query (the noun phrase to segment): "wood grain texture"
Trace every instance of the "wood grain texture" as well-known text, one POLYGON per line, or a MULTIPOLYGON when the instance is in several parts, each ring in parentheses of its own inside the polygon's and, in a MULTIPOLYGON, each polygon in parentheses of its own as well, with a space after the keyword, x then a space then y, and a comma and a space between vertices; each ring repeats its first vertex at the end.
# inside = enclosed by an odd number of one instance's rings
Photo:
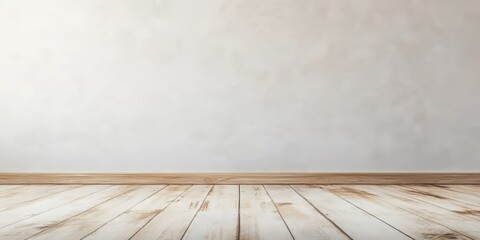
POLYGON ((21 188, 17 188, 1 192, 0 197, 1 201, 0 202, 0 210, 5 210, 7 209, 21 206, 42 198, 75 188, 80 187, 80 185, 69 185, 65 186, 57 185, 42 185, 40 186, 29 186, 21 188))
POLYGON ((480 185, 441 185, 437 186, 439 187, 450 190, 455 192, 467 194, 473 196, 480 197, 480 185))
MULTIPOLYGON (((389 187, 377 186, 352 186, 352 189, 372 195, 379 196, 382 200, 418 216, 443 226, 454 232, 440 234, 438 231, 435 235, 428 235, 431 236, 451 236, 459 233, 464 235, 463 240, 465 236, 473 239, 480 239, 480 221, 473 219, 469 213, 463 214, 459 213, 442 208, 429 203, 418 200, 410 194, 393 189, 389 187)), ((458 238, 450 238, 453 239, 460 239, 460 236, 455 236, 458 238)))
POLYGON ((318 187, 312 186, 293 186, 297 193, 302 196, 316 208, 335 223, 339 227, 350 237, 357 240, 385 239, 394 240, 406 240, 411 238, 383 222, 330 192, 318 187))
POLYGON ((288 186, 275 185, 275 186, 270 185, 264 187, 276 206, 285 222, 289 227, 292 234, 295 239, 350 239, 346 234, 333 223, 323 215, 318 212, 312 205, 296 193, 293 189, 288 186))
POLYGON ((206 197, 210 192, 213 186, 205 185, 196 185, 188 189, 167 208, 159 214, 157 215, 134 235, 131 239, 135 240, 152 239, 181 239, 187 230, 191 222, 192 222, 203 203, 206 197))
MULTIPOLYGON (((322 186, 354 205, 374 216, 393 227, 404 233, 414 239, 469 239, 469 238, 442 225, 433 220, 429 219, 403 208, 402 201, 391 202, 394 200, 383 198, 383 195, 379 195, 357 188, 359 186, 322 186), (397 205, 402 203, 401 207, 397 205)), ((434 218, 441 218, 444 216, 440 214, 434 218)), ((433 205, 428 208, 434 209, 433 205)))
POLYGON ((189 185, 170 185, 155 194, 141 203, 137 205, 108 223, 85 238, 85 239, 90 240, 99 239, 97 240, 110 239, 114 239, 119 240, 123 239, 128 240, 140 229, 154 217, 167 207, 184 192, 191 186, 189 185))
POLYGON ((238 234, 239 186, 229 185, 216 185, 206 198, 199 210, 195 218, 190 225, 182 240, 185 239, 193 240, 202 239, 212 239, 233 240, 237 239, 238 234))
POLYGON ((14 224, 8 226, 0 229, 0 239, 10 239, 15 240, 26 239, 46 229, 51 228, 64 221, 86 211, 127 191, 131 191, 135 187, 118 185, 116 186, 112 186, 99 192, 93 194, 62 205, 62 206, 56 208, 14 224))
POLYGON ((229 185, 234 184, 299 184, 303 185, 314 184, 372 184, 376 185, 383 184, 480 184, 480 173, 308 173, 304 172, 292 173, 275 173, 270 173, 0 173, 0 184, 225 184, 229 185))
MULTIPOLYGON (((18 240, 23 239, 204 239, 294 239, 392 239, 480 239, 480 221, 477 217, 480 209, 474 204, 468 203, 479 198, 474 195, 480 188, 472 185, 439 186, 357 185, 264 185, 171 185, 167 186, 121 185, 106 186, 96 185, 75 186, 61 185, 65 190, 39 198, 34 197, 43 191, 59 191, 53 186, 33 185, 22 187, 25 191, 14 188, 4 190, 13 192, 13 199, 18 197, 22 203, 0 211, 0 239, 18 240)), ((0 194, 0 203, 5 199, 13 200, 9 194, 0 194)))
POLYGON ((428 192, 437 196, 454 200, 470 204, 475 205, 479 208, 480 208, 480 197, 478 196, 473 195, 451 190, 446 188, 436 187, 438 186, 424 185, 414 185, 410 186, 405 186, 411 189, 414 189, 419 191, 428 192))
POLYGON ((36 185, 34 186, 27 186, 20 188, 15 188, 7 189, 1 192, 0 193, 0 197, 3 201, 2 202, 3 205, 7 199, 12 199, 19 203, 22 200, 34 199, 52 194, 70 189, 74 187, 79 187, 80 185, 71 186, 73 185, 66 186, 56 185, 36 185))
POLYGON ((397 193, 406 193, 411 198, 417 200, 445 209, 449 210, 453 212, 461 214, 477 220, 480 222, 480 208, 477 206, 472 204, 454 200, 454 199, 435 194, 433 189, 421 190, 408 188, 403 186, 388 186, 387 188, 397 193))
POLYGON ((0 188, 0 192, 5 190, 9 190, 12 189, 24 187, 26 185, 1 185, 0 188))
POLYGON ((240 188, 240 234, 239 239, 243 240, 258 239, 294 240, 287 226, 280 215, 271 199, 266 192, 264 187, 260 185, 242 185, 240 188))
POLYGON ((0 227, 4 227, 11 224, 15 223, 27 218, 32 217, 39 214, 55 208, 61 205, 104 189, 108 186, 96 185, 94 186, 84 186, 73 188, 70 190, 61 192, 47 197, 32 201, 27 204, 14 208, 7 209, 0 212, 0 227))
POLYGON ((105 224, 144 200, 148 198, 165 186, 139 186, 141 187, 134 188, 114 198, 76 216, 66 220, 33 236, 28 239, 43 239, 47 240, 56 239, 81 239, 87 236, 105 224))

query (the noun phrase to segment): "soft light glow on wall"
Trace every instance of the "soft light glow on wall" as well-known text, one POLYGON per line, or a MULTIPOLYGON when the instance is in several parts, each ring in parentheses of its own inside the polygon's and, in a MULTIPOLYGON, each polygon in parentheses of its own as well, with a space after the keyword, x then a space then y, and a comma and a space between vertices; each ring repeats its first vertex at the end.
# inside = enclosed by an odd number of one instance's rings
POLYGON ((478 171, 480 142, 480 31, 480 1, 419 0, 306 1, 284 0, 206 0, 144 1, 126 0, 28 0, 0 1, 0 171, 360 171, 478 171))

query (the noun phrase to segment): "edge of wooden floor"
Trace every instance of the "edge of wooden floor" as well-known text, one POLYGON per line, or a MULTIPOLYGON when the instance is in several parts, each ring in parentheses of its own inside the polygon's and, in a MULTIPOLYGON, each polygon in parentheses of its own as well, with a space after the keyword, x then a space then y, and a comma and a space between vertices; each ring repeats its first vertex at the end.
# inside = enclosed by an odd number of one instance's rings
POLYGON ((373 184, 377 185, 382 184, 480 184, 480 173, 372 173, 310 173, 302 172, 280 173, 253 173, 248 173, 0 173, 0 184, 351 184, 373 184))

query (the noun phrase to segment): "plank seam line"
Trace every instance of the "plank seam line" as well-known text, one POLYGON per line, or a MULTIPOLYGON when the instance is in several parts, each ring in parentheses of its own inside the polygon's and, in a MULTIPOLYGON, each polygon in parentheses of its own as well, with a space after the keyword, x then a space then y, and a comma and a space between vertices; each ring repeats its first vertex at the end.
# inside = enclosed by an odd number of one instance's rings
MULTIPOLYGON (((333 194, 342 199, 348 203, 364 212, 373 217, 384 223, 389 226, 403 234, 409 238, 414 239, 414 238, 392 225, 378 217, 363 209, 344 198, 333 191, 332 191, 328 189, 325 190, 333 194)), ((318 187, 317 185, 316 187, 318 187)), ((394 207, 396 207, 395 205, 394 207)))
POLYGON ((206 199, 212 192, 215 186, 214 184, 210 189, 209 191, 204 198, 201 204, 200 205, 200 206, 195 213, 195 214, 189 223, 189 224, 182 235, 182 237, 180 239, 182 240, 190 227, 192 223, 196 217, 198 213, 203 205, 206 199))
POLYGON ((238 197, 237 214, 237 228, 236 239, 239 240, 240 238, 241 225, 240 224, 241 218, 240 214, 241 214, 240 210, 241 204, 241 198, 240 193, 241 195, 241 191, 240 189, 241 185, 237 185, 238 187, 238 197))
MULTIPOLYGON (((8 206, 0 210, 0 212, 3 211, 14 208, 18 207, 19 205, 26 204, 39 200, 45 198, 49 197, 53 195, 61 193, 78 188, 82 186, 83 185, 73 185, 74 187, 57 192, 52 193, 45 196, 28 200, 23 202, 13 203, 10 205, 5 205, 8 206)), ((58 185, 54 185, 52 186, 56 186, 58 185)), ((59 184, 58 186, 60 186, 59 184)))
MULTIPOLYGON (((469 195, 473 197, 480 197, 480 194, 475 193, 477 192, 471 192, 475 190, 467 191, 466 190, 466 189, 461 190, 458 189, 458 185, 443 185, 434 184, 433 186, 439 187, 440 188, 445 189, 445 186, 448 186, 447 190, 457 193, 460 193, 469 195), (455 187, 457 187, 452 189, 452 186, 455 187)), ((471 187, 475 188, 476 185, 462 185, 462 187, 471 187)), ((480 193, 480 188, 476 191, 479 191, 480 193)))
POLYGON ((293 239, 294 240, 295 240, 295 238, 293 234, 290 229, 281 213, 278 208, 272 197, 271 197, 269 193, 265 187, 265 185, 262 185, 262 186, 264 189, 266 193, 275 207, 276 209, 276 210, 284 223, 287 228, 287 229, 291 235, 293 239))
MULTIPOLYGON (((24 240, 30 239, 42 233, 67 221, 70 219, 82 214, 100 205, 117 197, 128 192, 130 192, 134 189, 129 189, 131 190, 125 190, 105 200, 79 213, 60 221, 52 226, 49 226, 48 228, 41 230, 43 231, 38 232, 31 236, 30 236, 24 240)), ((105 190, 109 188, 104 189, 105 190)), ((111 187, 113 187, 112 185, 111 187)))
MULTIPOLYGON (((398 207, 394 205, 390 204, 388 205, 390 205, 401 209, 426 220, 437 224, 446 228, 458 234, 466 237, 470 239, 476 239, 470 236, 458 231, 458 230, 453 229, 450 227, 446 225, 445 225, 441 222, 434 220, 431 219, 418 214, 415 212, 402 207, 398 207)), ((446 210, 452 212, 452 214, 458 214, 454 212, 447 209, 442 208, 435 205, 418 199, 410 196, 411 195, 406 195, 407 197, 415 200, 421 202, 426 203, 438 208, 446 210)), ((395 198, 395 196, 388 193, 386 194, 388 195, 395 198)), ((478 221, 478 219, 472 218, 469 219, 473 220, 478 221)))
MULTIPOLYGON (((0 190, 0 192, 2 192, 12 190, 16 190, 27 186, 29 185, 19 185, 17 186, 12 188, 4 189, 0 190)), ((2 186, 11 186, 9 185, 2 185, 0 184, 2 186)))
POLYGON ((156 194, 167 187, 167 185, 164 185, 164 186, 147 197, 139 202, 135 204, 126 210, 115 217, 109 220, 103 224, 102 225, 91 232, 80 239, 84 239, 86 238, 106 225, 112 221, 116 219, 127 212, 128 211, 136 206, 150 198, 154 195, 156 194))
MULTIPOLYGON (((67 203, 62 203, 59 205, 55 207, 51 208, 39 213, 35 214, 23 219, 13 223, 0 227, 0 229, 10 226, 29 219, 39 215, 63 206, 66 204, 89 196, 104 190, 111 187, 109 186, 108 186, 104 188, 80 197, 74 199, 66 202, 67 203)), ((77 188, 71 188, 73 189, 69 189, 69 190, 73 190, 77 188)))
POLYGON ((302 195, 295 190, 290 184, 289 186, 296 194, 302 198, 311 206, 321 215, 330 222, 341 232, 351 240, 353 240, 344 230, 333 221, 329 218, 312 204, 311 202, 302 195))
MULTIPOLYGON (((429 204, 438 208, 440 208, 449 211, 453 213, 457 214, 459 214, 453 211, 454 210, 448 209, 446 208, 430 202, 426 200, 421 200, 423 199, 418 198, 411 194, 407 194, 407 197, 414 199, 421 202, 429 204)), ((472 219, 470 220, 474 220, 479 221, 480 219, 477 218, 469 215, 466 215, 466 217, 472 219)), ((453 202, 457 202, 459 201, 455 201, 449 198, 446 199, 453 201, 453 202)), ((400 188, 402 188, 406 190, 405 187, 400 186, 400 188)), ((391 195, 387 193, 388 195, 392 196, 394 195, 391 195)), ((472 206, 476 207, 475 205, 472 206)), ((468 204, 471 205, 473 204, 468 204)))
MULTIPOLYGON (((188 190, 194 185, 190 185, 190 186, 178 195, 174 200, 167 204, 163 210, 157 213, 151 218, 141 227, 131 236, 128 239, 130 240, 147 225, 156 217, 162 212, 166 209, 179 198, 188 190)), ((170 186, 172 185, 168 185, 166 186, 170 186)))
MULTIPOLYGON (((450 201, 459 203, 464 204, 470 205, 475 208, 476 208, 480 207, 480 204, 476 204, 466 201, 454 197, 450 197, 443 194, 437 194, 449 200, 450 201)), ((418 189, 414 186, 400 185, 402 187, 410 189, 416 191, 423 191, 422 189, 418 189)), ((449 192, 457 193, 457 192, 446 189, 440 188, 436 186, 432 185, 427 185, 427 187, 438 188, 438 190, 443 190, 449 192)))

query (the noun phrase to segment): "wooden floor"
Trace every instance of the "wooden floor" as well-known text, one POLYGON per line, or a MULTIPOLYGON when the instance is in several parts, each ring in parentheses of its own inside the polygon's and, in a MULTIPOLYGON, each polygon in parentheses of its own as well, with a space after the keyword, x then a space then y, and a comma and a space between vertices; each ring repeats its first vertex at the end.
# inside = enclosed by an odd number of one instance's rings
POLYGON ((0 185, 0 239, 187 239, 370 239, 480 239, 480 186, 467 185, 435 186, 431 185, 413 186, 401 186, 397 185, 377 186, 358 185, 354 186, 336 185, 307 186, 269 185, 167 185, 113 185, 0 185))

